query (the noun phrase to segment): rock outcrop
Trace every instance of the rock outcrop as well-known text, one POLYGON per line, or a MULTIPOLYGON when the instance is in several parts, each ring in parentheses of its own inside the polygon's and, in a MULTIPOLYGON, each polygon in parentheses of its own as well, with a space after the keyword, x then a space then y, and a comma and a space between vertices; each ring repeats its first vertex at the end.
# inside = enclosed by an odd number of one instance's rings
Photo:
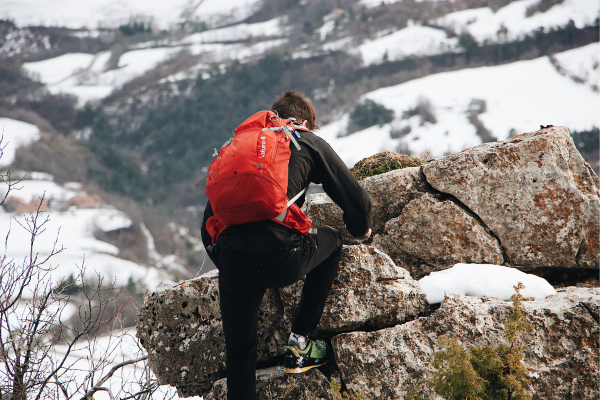
MULTIPOLYGON (((257 394, 259 399, 298 400, 335 400, 330 390, 330 382, 319 370, 313 369, 304 374, 289 375, 284 373, 282 367, 273 367, 257 371, 257 394)), ((212 390, 205 398, 205 400, 223 400, 227 398, 227 384, 226 379, 222 379, 214 383, 212 390)))
MULTIPOLYGON (((502 142, 487 143, 421 166, 393 171, 360 181, 373 199, 373 238, 352 238, 345 229, 341 211, 325 194, 314 195, 309 214, 315 225, 330 225, 341 230, 345 242, 340 269, 321 320, 321 330, 331 341, 335 359, 324 372, 340 376, 347 391, 363 393, 372 399, 402 399, 407 392, 431 393, 416 383, 431 376, 432 353, 439 349, 436 339, 443 335, 457 339, 461 346, 502 343, 503 330, 510 313, 510 301, 448 294, 439 309, 432 311, 415 279, 458 263, 501 264, 527 271, 595 271, 599 266, 600 181, 579 155, 565 128, 550 128, 518 136, 502 142)), ((220 318, 217 271, 173 286, 164 286, 147 295, 138 316, 137 335, 149 354, 149 362, 160 383, 176 386, 181 396, 204 395, 207 400, 225 399, 225 346, 220 318)), ((600 289, 570 287, 544 300, 524 301, 525 317, 535 328, 522 339, 527 343, 524 362, 531 378, 530 395, 535 399, 564 398, 598 398, 600 289)), ((270 366, 277 364, 280 348, 287 340, 292 316, 302 288, 302 281, 280 290, 267 290, 259 314, 259 365, 270 366)), ((261 398, 304 399, 330 399, 328 378, 316 369, 300 376, 284 376, 278 368, 258 371, 258 388, 261 398)))
POLYGON ((599 268, 600 181, 591 168, 576 149, 567 129, 559 127, 552 127, 538 132, 523 134, 502 142, 487 143, 435 161, 422 168, 428 183, 435 189, 458 199, 463 205, 478 216, 481 220, 499 239, 506 255, 507 263, 526 269, 533 269, 541 267, 580 268, 590 268, 595 269, 599 268))
MULTIPOLYGON (((218 276, 216 270, 174 286, 164 286, 146 296, 144 304, 138 315, 137 336, 149 354, 149 362, 160 383, 176 386, 182 396, 188 396, 206 393, 211 387, 212 383, 225 375, 225 346, 219 308, 218 276)), ((395 266, 391 258, 373 247, 362 245, 344 247, 341 259, 340 271, 334 283, 321 320, 321 331, 328 335, 359 329, 378 329, 403 323, 427 312, 429 308, 423 292, 406 271, 395 266)), ((282 347, 287 343, 292 315, 300 297, 302 281, 277 291, 268 290, 261 304, 259 316, 258 344, 259 362, 275 361, 282 347)))
MULTIPOLYGON (((439 337, 455 338, 462 346, 490 344, 494 346, 503 341, 504 326, 509 320, 511 303, 505 301, 448 294, 440 308, 428 317, 374 332, 357 332, 341 334, 332 339, 338 365, 345 383, 350 390, 361 392, 372 399, 403 399, 407 393, 429 392, 417 383, 432 376, 432 353, 440 348, 436 342, 439 337)), ((530 392, 534 399, 598 399, 599 392, 597 383, 599 378, 598 345, 599 325, 588 309, 600 305, 600 289, 570 288, 544 300, 528 301, 523 302, 525 320, 533 325, 533 330, 523 335, 522 342, 526 344, 524 364, 528 370, 531 381, 530 392)))
MULTIPOLYGON (((406 268, 415 279, 462 262, 503 264, 527 271, 538 269, 598 269, 600 257, 600 180, 578 152, 565 128, 551 127, 536 132, 523 134, 506 141, 487 143, 431 162, 421 167, 407 168, 364 179, 360 183, 369 193, 373 201, 375 217, 373 245, 390 255, 398 266, 406 268)), ((326 195, 320 194, 308 215, 318 224, 331 225, 341 230, 347 243, 355 243, 344 228, 341 211, 326 195)))

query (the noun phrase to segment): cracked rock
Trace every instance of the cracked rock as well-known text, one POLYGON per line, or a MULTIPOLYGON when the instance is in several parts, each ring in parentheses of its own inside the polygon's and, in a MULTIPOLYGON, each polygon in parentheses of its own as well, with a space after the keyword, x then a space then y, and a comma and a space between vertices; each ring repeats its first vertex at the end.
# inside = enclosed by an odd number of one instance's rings
POLYGON ((600 180, 578 152, 567 130, 562 127, 551 127, 536 132, 523 134, 502 142, 486 143, 434 161, 422 167, 428 183, 437 190, 455 197, 479 217, 500 240, 507 258, 505 262, 523 269, 533 269, 541 267, 578 268, 598 269, 599 265, 600 180))
MULTIPOLYGON (((138 315, 137 336, 149 354, 149 364, 161 384, 175 385, 182 396, 200 395, 207 392, 214 381, 225 376, 225 346, 219 308, 218 285, 218 274, 216 270, 173 287, 167 286, 148 294, 138 315)), ((413 319, 426 312, 429 308, 425 295, 407 271, 395 266, 390 257, 370 246, 358 245, 343 247, 339 272, 327 301, 321 321, 321 330, 337 332, 365 327, 376 328, 391 326, 413 319)), ((292 316, 301 294, 302 281, 276 292, 268 290, 261 304, 258 330, 259 362, 271 360, 278 356, 281 348, 287 343, 292 316)))
MULTIPOLYGON (((374 332, 354 332, 337 335, 332 340, 337 363, 347 387, 352 391, 362 393, 373 400, 402 399, 409 392, 417 393, 422 390, 431 395, 430 389, 425 389, 417 382, 432 377, 433 370, 430 364, 433 352, 441 349, 435 341, 442 336, 456 339, 463 347, 489 344, 495 347, 506 340, 503 336, 505 324, 509 321, 511 302, 494 299, 447 294, 440 308, 428 317, 374 332)), ((596 399, 600 394, 597 383, 599 375, 598 346, 599 326, 587 309, 580 304, 584 301, 597 305, 600 300, 600 289, 569 288, 543 300, 523 301, 524 317, 533 327, 533 331, 524 333, 520 340, 525 345, 523 362, 529 373, 531 384, 528 392, 534 400, 551 398, 596 399)))
MULTIPOLYGON (((368 192, 372 202, 373 218, 373 224, 372 229, 375 234, 382 231, 387 221, 399 215, 404 207, 412 200, 421 196, 427 191, 426 184, 420 171, 420 167, 409 167, 366 178, 360 181, 359 185, 368 192)), ((315 226, 329 225, 337 229, 342 233, 345 244, 352 244, 361 243, 363 240, 352 237, 346 229, 343 220, 341 209, 324 193, 311 195, 311 206, 308 216, 312 219, 315 226)))
POLYGON ((400 216, 387 222, 384 231, 373 239, 373 245, 392 257, 396 263, 410 271, 415 278, 419 278, 431 272, 449 268, 458 263, 503 264, 502 250, 496 238, 489 234, 483 225, 475 218, 451 200, 440 201, 429 194, 424 195, 410 202, 403 210, 400 216))

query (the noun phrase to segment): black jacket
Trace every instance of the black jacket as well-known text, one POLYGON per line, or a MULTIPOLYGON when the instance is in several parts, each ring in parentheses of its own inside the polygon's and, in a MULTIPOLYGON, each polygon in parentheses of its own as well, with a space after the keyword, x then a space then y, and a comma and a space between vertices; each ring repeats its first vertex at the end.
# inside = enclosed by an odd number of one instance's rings
MULTIPOLYGON (((367 192, 361 188, 346 166, 328 143, 315 134, 303 131, 297 131, 302 137, 297 140, 302 150, 298 151, 294 145, 290 144, 291 155, 289 163, 287 197, 292 198, 310 183, 321 184, 324 190, 330 197, 343 211, 343 219, 349 232, 354 236, 359 237, 367 233, 372 221, 371 201, 367 192)), ((225 248, 242 252, 257 253, 272 252, 289 248, 292 243, 302 235, 276 222, 268 220, 257 222, 230 226, 220 234, 216 244, 220 248, 225 248)), ((203 243, 207 248, 212 242, 211 238, 206 229, 206 221, 214 214, 208 201, 205 211, 201 229, 203 243)), ((295 202, 300 207, 304 202, 304 195, 295 202)))

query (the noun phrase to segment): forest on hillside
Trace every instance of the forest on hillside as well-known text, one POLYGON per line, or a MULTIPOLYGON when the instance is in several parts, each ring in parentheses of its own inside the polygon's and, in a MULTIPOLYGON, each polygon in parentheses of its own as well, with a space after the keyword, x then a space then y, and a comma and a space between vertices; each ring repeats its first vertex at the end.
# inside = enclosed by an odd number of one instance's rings
MULTIPOLYGON (((20 66, 24 61, 43 57, 37 51, 0 63, 0 90, 8 94, 0 100, 0 114, 28 120, 44 127, 45 136, 30 148, 19 151, 18 162, 23 169, 48 171, 59 181, 91 181, 104 191, 128 198, 140 203, 169 210, 204 204, 204 191, 195 184, 201 180, 216 148, 229 138, 237 125, 254 112, 269 108, 276 96, 287 90, 297 90, 311 97, 317 111, 319 124, 330 122, 343 112, 360 111, 359 97, 370 91, 437 73, 484 66, 493 66, 552 54, 599 41, 598 17, 594 25, 578 29, 572 21, 565 26, 547 29, 541 28, 515 41, 503 40, 500 32, 497 40, 479 42, 471 35, 444 28, 448 37, 458 37, 457 47, 441 54, 426 56, 413 56, 399 60, 382 59, 380 63, 365 65, 358 56, 342 51, 330 51, 303 58, 294 58, 291 52, 284 49, 268 53, 250 62, 215 65, 209 74, 199 74, 195 79, 181 79, 174 83, 161 79, 198 62, 195 57, 183 51, 154 70, 128 83, 98 104, 87 104, 80 109, 72 96, 45 92, 36 81, 21 73, 20 66)), ((371 8, 357 8, 353 1, 296 2, 268 0, 247 22, 260 22, 286 13, 293 27, 288 47, 297 48, 310 44, 316 30, 324 24, 324 17, 337 8, 343 11, 335 23, 344 26, 344 32, 360 40, 387 26, 405 26, 412 20, 431 27, 435 18, 457 9, 487 6, 498 9, 511 1, 484 2, 470 1, 437 3, 408 1, 371 8)), ((93 52, 110 47, 100 40, 66 40, 60 29, 50 30, 55 45, 53 55, 72 50, 93 52)), ((118 29, 119 44, 125 47, 148 38, 151 34, 149 25, 135 21, 118 29)), ((597 128, 590 131, 573 132, 576 144, 585 157, 598 158, 598 132, 597 128)), ((529 11, 533 14, 553 5, 543 1, 529 11)), ((191 30, 204 31, 208 26, 191 26, 191 30)), ((10 22, 5 21, 0 27, 10 29, 10 22)), ((167 37, 175 32, 162 32, 160 37, 167 37)))

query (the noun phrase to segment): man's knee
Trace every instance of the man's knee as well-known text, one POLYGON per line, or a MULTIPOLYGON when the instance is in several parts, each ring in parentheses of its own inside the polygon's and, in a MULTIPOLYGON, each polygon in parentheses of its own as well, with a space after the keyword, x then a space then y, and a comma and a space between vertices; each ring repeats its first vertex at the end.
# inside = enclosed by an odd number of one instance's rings
POLYGON ((321 226, 317 229, 321 230, 321 229, 326 231, 335 236, 336 240, 336 247, 341 250, 342 244, 342 237, 340 231, 332 227, 328 226, 321 226))

